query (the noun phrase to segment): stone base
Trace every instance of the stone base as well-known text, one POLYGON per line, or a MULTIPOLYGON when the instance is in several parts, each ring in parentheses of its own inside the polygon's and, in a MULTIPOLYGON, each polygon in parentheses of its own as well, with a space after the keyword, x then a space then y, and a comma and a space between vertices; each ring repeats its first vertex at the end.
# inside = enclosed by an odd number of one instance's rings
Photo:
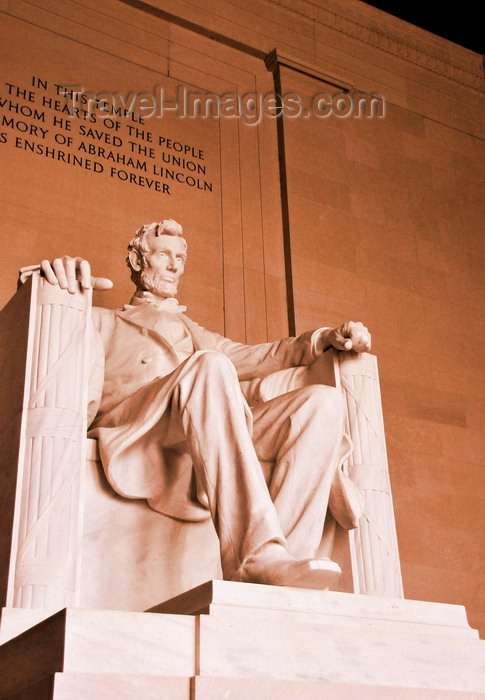
POLYGON ((0 696, 5 700, 77 700, 84 697, 128 699, 215 700, 226 698, 269 700, 291 698, 306 700, 333 699, 469 698, 485 700, 485 644, 468 625, 463 607, 457 606, 327 592, 218 581, 210 581, 145 613, 74 609, 62 610, 0 646, 0 696))
POLYGON ((183 677, 136 675, 132 674, 62 673, 57 673, 14 693, 1 696, 3 700, 130 700, 189 700, 191 679, 183 677))
POLYGON ((5 608, 0 609, 0 645, 19 635, 29 629, 56 613, 58 610, 48 610, 21 608, 5 608))
POLYGON ((485 694, 471 691, 442 690, 421 688, 409 688, 341 683, 337 684, 320 681, 290 681, 284 680, 211 677, 166 677, 126 674, 85 674, 57 673, 13 694, 2 695, 2 700, 85 700, 226 700, 231 697, 237 700, 320 700, 405 700, 481 700, 485 694))

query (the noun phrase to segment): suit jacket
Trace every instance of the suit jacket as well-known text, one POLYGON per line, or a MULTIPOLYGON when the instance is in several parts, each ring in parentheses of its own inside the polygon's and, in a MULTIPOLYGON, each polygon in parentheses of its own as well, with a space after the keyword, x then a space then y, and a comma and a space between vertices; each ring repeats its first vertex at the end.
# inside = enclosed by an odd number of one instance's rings
MULTIPOLYGON (((205 495, 197 492, 190 457, 183 448, 171 450, 160 449, 157 426, 168 409, 168 401, 176 384, 181 361, 198 350, 214 350, 225 354, 235 366, 238 376, 255 395, 254 388, 262 377, 284 368, 309 364, 314 358, 311 343, 312 332, 308 332, 298 337, 250 346, 234 342, 218 334, 206 330, 183 314, 177 314, 183 331, 176 344, 164 332, 164 313, 151 304, 143 303, 136 306, 128 305, 120 311, 93 308, 95 353, 95 359, 90 386, 90 418, 95 416, 89 435, 98 438, 101 458, 108 480, 116 492, 128 498, 146 498, 150 506, 168 515, 186 520, 201 520, 209 517, 205 495)), ((252 419, 248 408, 248 422, 252 419)))

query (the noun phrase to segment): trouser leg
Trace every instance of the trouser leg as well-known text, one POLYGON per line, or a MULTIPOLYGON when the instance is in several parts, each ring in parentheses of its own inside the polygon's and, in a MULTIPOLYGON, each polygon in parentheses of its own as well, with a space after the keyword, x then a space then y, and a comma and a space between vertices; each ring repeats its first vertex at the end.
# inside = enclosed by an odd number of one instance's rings
POLYGON ((271 497, 291 555, 299 559, 314 556, 320 543, 327 509, 330 488, 341 453, 344 428, 344 406, 341 394, 334 388, 321 385, 314 385, 294 391, 253 408, 253 439, 257 454, 262 464, 271 497))
POLYGON ((222 566, 224 578, 232 578, 246 557, 268 542, 285 543, 280 524, 267 487, 251 438, 248 426, 251 416, 240 391, 234 367, 226 357, 218 352, 198 352, 182 373, 173 394, 171 404, 172 415, 177 415, 192 458, 197 478, 207 494, 214 524, 220 540, 222 566))

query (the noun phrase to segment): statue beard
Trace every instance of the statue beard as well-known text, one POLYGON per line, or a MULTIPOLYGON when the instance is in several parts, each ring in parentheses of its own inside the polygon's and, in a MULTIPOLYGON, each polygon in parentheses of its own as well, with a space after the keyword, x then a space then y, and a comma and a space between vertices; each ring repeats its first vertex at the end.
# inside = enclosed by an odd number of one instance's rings
POLYGON ((139 284, 143 290, 148 291, 162 298, 169 297, 175 297, 177 291, 178 281, 168 282, 164 277, 164 273, 146 268, 140 272, 139 284))

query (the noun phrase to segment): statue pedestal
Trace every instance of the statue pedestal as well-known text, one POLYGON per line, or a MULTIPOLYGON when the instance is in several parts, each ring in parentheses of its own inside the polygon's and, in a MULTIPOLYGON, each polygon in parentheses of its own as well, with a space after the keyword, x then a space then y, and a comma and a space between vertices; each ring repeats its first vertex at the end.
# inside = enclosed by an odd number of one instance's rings
POLYGON ((233 697, 239 700, 258 698, 340 699, 349 698, 466 698, 485 698, 485 644, 468 625, 463 607, 453 605, 219 581, 210 581, 145 613, 70 608, 59 611, 0 647, 0 675, 4 700, 44 699, 71 700, 83 697, 105 698, 211 700, 233 697))

